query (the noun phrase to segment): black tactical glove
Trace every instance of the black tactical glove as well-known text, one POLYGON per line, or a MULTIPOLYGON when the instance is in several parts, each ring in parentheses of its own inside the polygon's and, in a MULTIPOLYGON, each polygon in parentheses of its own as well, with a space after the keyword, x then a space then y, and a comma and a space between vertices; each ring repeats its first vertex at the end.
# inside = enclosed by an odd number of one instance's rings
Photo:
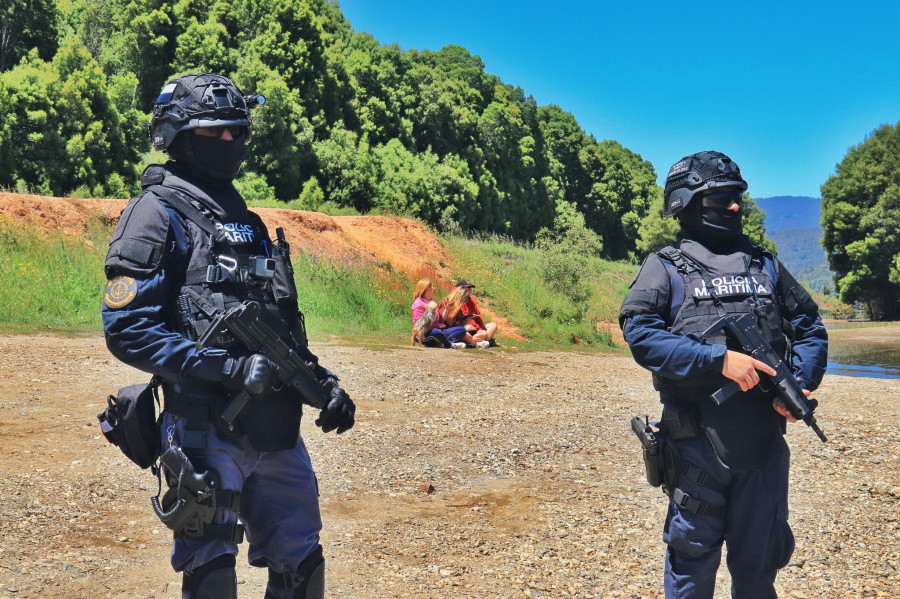
POLYGON ((321 411, 319 417, 315 422, 316 425, 322 428, 323 432, 327 433, 337 429, 337 434, 341 434, 354 426, 355 420, 355 404, 346 392, 334 383, 330 394, 330 400, 326 408, 321 411))
POLYGON ((275 379, 275 367, 263 354, 251 354, 237 357, 229 357, 225 362, 223 369, 224 378, 222 383, 230 389, 247 391, 252 397, 260 395, 271 387, 275 379))

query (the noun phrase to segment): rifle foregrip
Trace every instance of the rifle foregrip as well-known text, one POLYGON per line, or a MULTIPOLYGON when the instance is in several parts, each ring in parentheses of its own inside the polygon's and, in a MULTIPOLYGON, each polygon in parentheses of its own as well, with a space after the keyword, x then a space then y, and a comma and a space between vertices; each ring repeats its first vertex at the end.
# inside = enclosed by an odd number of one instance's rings
POLYGON ((322 385, 313 379, 306 375, 301 371, 297 371, 290 382, 290 384, 303 398, 307 404, 317 409, 325 409, 328 405, 330 398, 330 389, 326 392, 322 385))

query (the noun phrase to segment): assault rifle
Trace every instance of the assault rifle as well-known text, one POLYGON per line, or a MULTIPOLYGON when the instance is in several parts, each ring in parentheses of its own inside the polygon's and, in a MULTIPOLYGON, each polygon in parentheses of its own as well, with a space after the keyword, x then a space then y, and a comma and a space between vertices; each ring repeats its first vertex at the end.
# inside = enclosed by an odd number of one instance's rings
MULTIPOLYGON (((294 388, 308 405, 321 410, 328 406, 333 383, 329 381, 322 383, 317 379, 312 366, 301 357, 276 333, 260 317, 261 306, 256 302, 248 300, 216 316, 210 327, 197 342, 197 348, 202 349, 209 346, 210 342, 223 333, 229 333, 249 351, 263 355, 276 366, 277 377, 281 382, 294 388)), ((245 391, 241 391, 235 396, 222 414, 223 419, 230 427, 239 413, 252 397, 245 391)))
MULTIPOLYGON (((741 345, 743 352, 768 365, 777 372, 774 376, 761 373, 763 379, 760 383, 762 390, 767 392, 774 390, 793 417, 806 423, 815 432, 822 442, 827 442, 827 438, 818 426, 813 413, 819 403, 814 399, 809 399, 802 393, 802 389, 789 368, 764 337, 759 329, 757 316, 752 313, 724 315, 702 334, 703 339, 723 329, 741 345), (768 380, 768 384, 764 384, 764 380, 768 380)), ((739 391, 740 387, 737 382, 731 381, 710 396, 719 406, 739 391)))

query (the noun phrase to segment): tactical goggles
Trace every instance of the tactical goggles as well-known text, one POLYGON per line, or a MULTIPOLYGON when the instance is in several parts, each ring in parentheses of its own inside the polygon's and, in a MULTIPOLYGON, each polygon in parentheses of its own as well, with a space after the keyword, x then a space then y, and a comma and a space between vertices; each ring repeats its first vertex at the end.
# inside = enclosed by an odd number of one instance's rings
POLYGON ((247 133, 249 129, 247 125, 219 125, 221 126, 202 127, 211 137, 221 137, 225 130, 227 129, 233 138, 236 138, 247 133))
POLYGON ((703 193, 701 197, 702 205, 708 207, 726 209, 730 207, 733 202, 740 206, 742 201, 742 196, 739 190, 732 189, 725 189, 727 190, 713 191, 703 193))

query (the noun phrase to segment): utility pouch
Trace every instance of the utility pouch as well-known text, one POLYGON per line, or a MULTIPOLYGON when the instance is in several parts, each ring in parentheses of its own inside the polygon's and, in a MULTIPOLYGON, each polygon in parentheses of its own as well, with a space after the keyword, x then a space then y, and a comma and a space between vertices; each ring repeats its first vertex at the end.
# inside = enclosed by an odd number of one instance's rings
POLYGON ((107 441, 118 447, 126 457, 143 469, 152 466, 160 454, 160 441, 159 424, 156 409, 159 405, 158 389, 161 383, 160 379, 154 377, 148 384, 134 385, 119 389, 116 396, 111 395, 107 397, 107 410, 97 415, 102 432, 107 441))
POLYGON ((764 337, 775 347, 783 345, 784 341, 784 324, 775 304, 769 300, 762 300, 760 304, 754 310, 755 314, 764 337))
POLYGON ((660 427, 668 437, 674 440, 689 439, 697 437, 700 431, 695 414, 694 408, 664 404, 660 427))
POLYGON ((272 281, 272 291, 277 304, 281 306, 295 304, 297 300, 297 294, 296 285, 294 279, 294 273, 289 256, 276 254, 273 259, 274 263, 274 275, 272 281))
POLYGON ((648 484, 653 487, 658 487, 663 484, 665 468, 664 455, 663 449, 658 438, 658 431, 654 431, 649 422, 641 420, 639 416, 632 419, 632 428, 642 445, 642 455, 645 468, 645 473, 648 484))
POLYGON ((276 231, 277 242, 272 253, 272 257, 275 261, 274 268, 274 276, 272 282, 272 288, 276 303, 280 306, 292 307, 296 306, 298 296, 294 276, 294 272, 290 257, 290 244, 286 241, 283 229, 279 227, 276 231))

